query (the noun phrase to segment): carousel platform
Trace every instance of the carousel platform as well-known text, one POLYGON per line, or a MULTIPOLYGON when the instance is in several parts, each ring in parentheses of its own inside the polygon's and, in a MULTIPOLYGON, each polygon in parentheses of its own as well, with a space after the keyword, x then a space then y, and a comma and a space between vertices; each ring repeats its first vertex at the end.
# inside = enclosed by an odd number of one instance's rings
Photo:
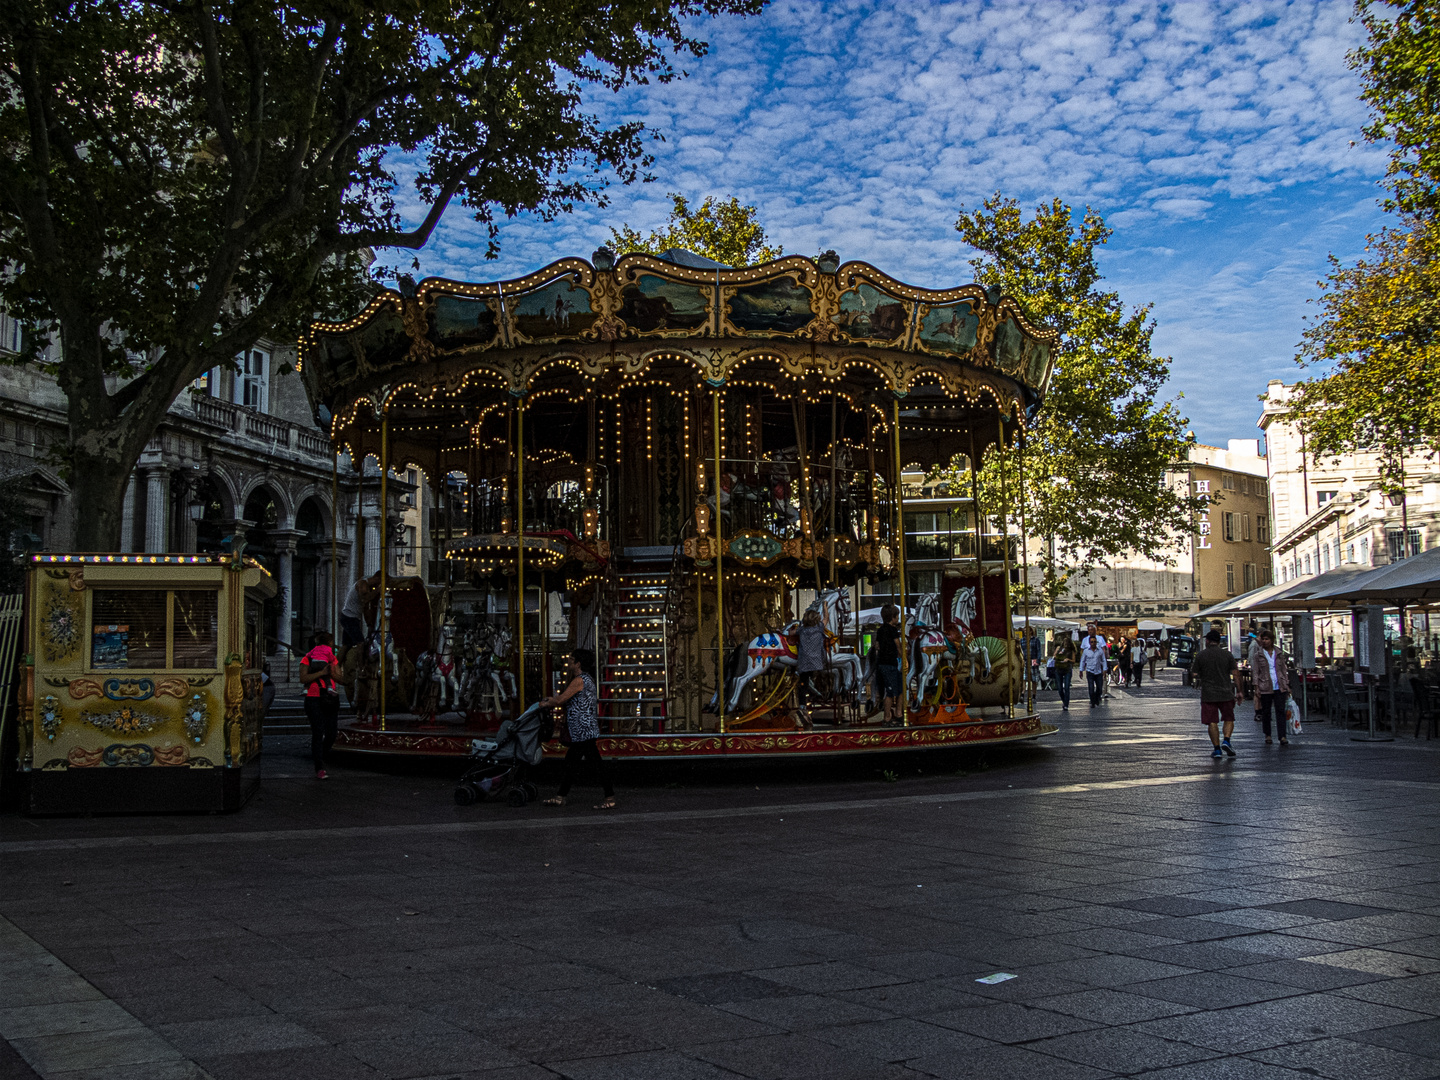
MULTIPOLYGON (((778 758, 812 758, 936 750, 1037 739, 1059 731, 1033 714, 1008 717, 970 717, 963 708, 944 708, 912 714, 904 727, 868 722, 841 724, 816 723, 813 730, 798 731, 792 727, 751 727, 722 734, 715 731, 660 733, 618 733, 601 736, 598 748, 608 759, 645 761, 730 760, 778 758)), ((494 733, 494 722, 470 721, 453 715, 428 724, 411 714, 388 715, 383 726, 373 721, 342 721, 335 745, 336 750, 367 754, 466 759, 470 752, 470 740, 494 733)), ((557 741, 544 745, 545 758, 563 758, 566 748, 557 741)))

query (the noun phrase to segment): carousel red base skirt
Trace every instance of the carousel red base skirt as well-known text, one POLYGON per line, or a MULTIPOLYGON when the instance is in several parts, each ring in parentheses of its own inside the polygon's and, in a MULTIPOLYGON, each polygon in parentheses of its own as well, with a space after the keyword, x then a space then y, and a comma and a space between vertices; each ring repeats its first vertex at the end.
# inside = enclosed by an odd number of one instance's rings
MULTIPOLYGON (((1012 718, 971 718, 960 708, 940 708, 909 715, 906 727, 868 723, 818 727, 814 730, 745 730, 720 734, 714 731, 655 734, 604 734, 597 743, 602 754, 613 759, 649 761, 809 758, 946 749, 1036 739, 1057 732, 1057 726, 1043 723, 1037 715, 1017 715, 1012 718)), ((388 716, 385 723, 343 721, 334 747, 338 750, 375 754, 465 758, 470 754, 470 740, 494 731, 496 725, 444 720, 426 724, 409 715, 388 716)), ((545 758, 562 758, 566 748, 556 741, 544 745, 545 758)))

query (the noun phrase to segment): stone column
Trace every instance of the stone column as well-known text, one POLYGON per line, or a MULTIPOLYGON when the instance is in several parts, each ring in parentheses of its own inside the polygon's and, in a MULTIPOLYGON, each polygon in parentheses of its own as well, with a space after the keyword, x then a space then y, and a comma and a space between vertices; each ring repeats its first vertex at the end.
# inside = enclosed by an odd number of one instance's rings
POLYGON ((151 467, 147 472, 146 518, 145 529, 145 553, 165 553, 168 548, 169 471, 162 467, 151 467))
POLYGON ((136 475, 133 471, 127 482, 122 504, 122 520, 120 542, 120 552, 133 552, 135 548, 135 529, 136 475))
POLYGON ((277 627, 277 636, 279 641, 286 644, 292 644, 294 619, 296 615, 296 601, 293 586, 293 561, 298 539, 304 535, 303 531, 292 529, 274 529, 268 534, 274 546, 277 557, 277 582, 283 594, 283 604, 277 627))
POLYGON ((368 577, 380 569, 381 527, 381 517, 371 509, 367 507, 362 518, 364 538, 363 567, 363 576, 368 577))
POLYGON ((331 581, 329 551, 325 552, 323 579, 325 583, 324 593, 325 601, 322 623, 327 626, 338 642, 340 638, 338 619, 339 610, 346 598, 353 577, 350 572, 352 543, 341 539, 336 546, 337 555, 334 582, 331 581))

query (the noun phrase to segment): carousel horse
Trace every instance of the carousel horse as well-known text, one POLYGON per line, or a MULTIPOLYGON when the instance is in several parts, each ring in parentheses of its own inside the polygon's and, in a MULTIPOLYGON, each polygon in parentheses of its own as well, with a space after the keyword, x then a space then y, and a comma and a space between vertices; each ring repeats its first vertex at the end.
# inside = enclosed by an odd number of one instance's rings
POLYGON ((465 674, 465 698, 468 708, 485 711, 498 711, 513 697, 519 696, 515 674, 511 670, 511 640, 508 626, 497 627, 484 623, 467 643, 471 656, 466 665, 465 674), (491 699, 494 709, 485 709, 486 697, 491 699))
POLYGON ((399 686, 400 674, 399 657, 394 644, 393 636, 387 632, 384 636, 384 649, 381 648, 381 636, 377 630, 371 632, 362 644, 351 649, 346 655, 344 666, 347 672, 352 661, 357 661, 355 675, 356 690, 354 698, 358 719, 379 719, 380 698, 379 687, 382 673, 389 671, 392 684, 399 686))
POLYGON ((459 709, 461 704, 460 672, 454 648, 455 629, 453 622, 447 620, 442 625, 436 648, 422 653, 416 662, 416 681, 413 708, 418 715, 431 719, 441 713, 459 709))
POLYGON ((974 588, 964 587, 957 590, 952 605, 952 625, 948 631, 941 628, 939 593, 926 593, 917 598, 911 644, 911 707, 920 708, 939 676, 941 668, 948 664, 964 687, 977 680, 989 681, 992 665, 988 644, 979 643, 969 627, 975 612, 974 588))
POLYGON ((489 669, 489 677, 501 696, 502 703, 518 696, 518 685, 513 669, 514 664, 510 626, 501 626, 495 634, 490 650, 489 669))
MULTIPOLYGON (((759 634, 744 647, 744 672, 739 671, 741 658, 740 647, 736 648, 727 664, 725 685, 728 690, 727 711, 733 713, 746 686, 773 666, 793 668, 797 665, 797 636, 798 622, 792 622, 781 630, 759 634)), ((847 589, 831 589, 820 593, 807 610, 820 610, 828 644, 842 632, 849 614, 849 595, 847 589)), ((831 653, 828 664, 836 676, 840 693, 854 693, 864 684, 864 661, 858 655, 831 653)), ((717 711, 719 691, 706 706, 706 711, 717 711)))

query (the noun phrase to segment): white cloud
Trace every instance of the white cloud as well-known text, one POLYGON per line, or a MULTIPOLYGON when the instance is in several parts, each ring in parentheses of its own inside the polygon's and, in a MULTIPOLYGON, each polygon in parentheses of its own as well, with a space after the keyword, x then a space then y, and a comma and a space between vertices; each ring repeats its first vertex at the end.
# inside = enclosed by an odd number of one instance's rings
MULTIPOLYGON (((653 228, 668 212, 665 191, 738 196, 757 205, 773 237, 802 254, 834 246, 843 257, 865 258, 916 284, 943 285, 967 279, 966 251, 952 228, 957 212, 999 189, 1029 204, 1058 195, 1074 205, 1093 204, 1122 234, 1111 244, 1178 251, 1148 256, 1163 274, 1125 282, 1126 299, 1155 302, 1163 337, 1187 348, 1203 347, 1203 336, 1184 331, 1190 300, 1264 326, 1294 346, 1305 296, 1323 271, 1324 247, 1294 239, 1337 198, 1360 233, 1368 225, 1350 213, 1359 191, 1383 171, 1383 151, 1355 141, 1366 114, 1344 54, 1362 39, 1345 2, 1134 3, 1031 2, 953 3, 781 0, 756 19, 700 24, 712 51, 675 84, 595 96, 591 105, 609 120, 641 118, 668 136, 657 148, 656 185, 613 190, 610 210, 587 207, 547 225, 524 216, 502 227, 503 258, 485 263, 483 232, 457 212, 449 213, 434 243, 419 256, 424 272, 483 279, 522 273, 564 254, 589 254, 617 223, 653 228), (1233 250, 1289 226, 1289 256, 1232 257, 1233 250), (1225 240, 1213 235, 1252 212, 1264 221, 1225 240)), ((1196 386, 1185 403, 1201 427, 1205 391, 1196 386)), ((1345 248, 1345 229, 1329 224, 1321 231, 1345 248)))

